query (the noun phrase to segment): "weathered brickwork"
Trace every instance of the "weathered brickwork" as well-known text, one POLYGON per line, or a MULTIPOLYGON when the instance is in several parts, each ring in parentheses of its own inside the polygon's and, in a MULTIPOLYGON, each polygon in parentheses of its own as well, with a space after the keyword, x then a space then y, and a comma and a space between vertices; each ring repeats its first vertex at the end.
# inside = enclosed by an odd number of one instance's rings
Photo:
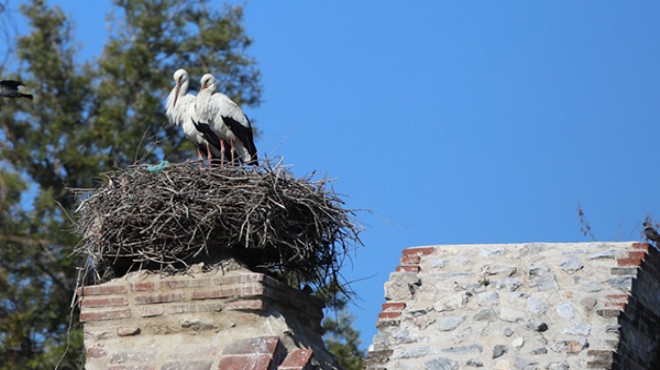
POLYGON ((219 270, 171 275, 170 276, 144 272, 133 273, 98 286, 89 286, 79 290, 80 319, 84 324, 84 337, 86 352, 86 369, 145 369, 162 370, 271 369, 294 370, 339 368, 336 360, 325 348, 321 338, 322 302, 309 294, 293 289, 266 275, 245 270, 226 272, 219 270))
POLYGON ((378 331, 368 354, 367 369, 558 369, 660 369, 659 351, 660 333, 660 252, 645 243, 547 243, 492 245, 462 245, 410 248, 403 251, 401 262, 385 285, 385 302, 377 322, 378 331))

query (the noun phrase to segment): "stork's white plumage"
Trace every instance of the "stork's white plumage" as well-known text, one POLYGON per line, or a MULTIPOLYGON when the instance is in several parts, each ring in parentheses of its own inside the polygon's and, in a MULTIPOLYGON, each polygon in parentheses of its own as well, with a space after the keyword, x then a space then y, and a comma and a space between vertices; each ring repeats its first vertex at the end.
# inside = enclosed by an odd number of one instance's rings
POLYGON ((166 114, 169 121, 174 124, 181 126, 187 138, 195 144, 198 152, 199 159, 202 159, 202 149, 206 152, 208 161, 214 158, 223 158, 220 149, 219 137, 209 130, 205 133, 200 132, 195 126, 199 125, 195 109, 196 96, 187 93, 189 82, 188 72, 183 69, 179 69, 174 73, 173 78, 176 84, 168 96, 166 104, 166 114))
MULTIPOLYGON (((224 94, 215 91, 217 87, 214 76, 210 74, 205 74, 201 79, 201 86, 200 91, 197 96, 196 108, 196 112, 200 122, 208 122, 215 132, 219 133, 221 139, 228 141, 231 147, 231 156, 232 164, 234 161, 234 154, 235 152, 242 163, 258 165, 257 149, 254 143, 251 123, 240 107, 224 94)), ((221 149, 224 154, 224 146, 221 141, 221 149)))

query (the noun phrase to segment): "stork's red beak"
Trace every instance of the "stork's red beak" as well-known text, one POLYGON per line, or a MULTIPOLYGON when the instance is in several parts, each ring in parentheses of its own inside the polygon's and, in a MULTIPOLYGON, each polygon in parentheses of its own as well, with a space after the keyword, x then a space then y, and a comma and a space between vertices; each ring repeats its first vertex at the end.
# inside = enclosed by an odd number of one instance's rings
POLYGON ((177 82, 175 90, 175 95, 174 99, 173 106, 176 107, 177 100, 178 98, 179 92, 181 85, 179 82, 177 82))

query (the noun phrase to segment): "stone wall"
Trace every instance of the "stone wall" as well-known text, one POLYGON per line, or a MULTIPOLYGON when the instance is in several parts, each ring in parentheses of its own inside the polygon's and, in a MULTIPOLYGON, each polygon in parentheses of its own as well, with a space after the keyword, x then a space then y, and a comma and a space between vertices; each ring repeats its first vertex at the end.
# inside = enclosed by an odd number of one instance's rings
POLYGON ((242 269, 228 272, 218 269, 206 272, 200 270, 168 276, 145 272, 132 273, 101 285, 89 286, 79 290, 80 321, 84 323, 84 340, 86 352, 86 369, 137 370, 281 369, 286 370, 319 368, 334 369, 339 367, 334 357, 325 349, 321 337, 322 303, 319 299, 289 287, 268 276, 242 269))
POLYGON ((658 361, 660 295, 659 297, 660 261, 657 250, 645 243, 547 243, 492 245, 463 245, 410 248, 403 251, 401 263, 385 285, 385 302, 377 320, 378 333, 374 338, 367 361, 367 369, 558 369, 653 369, 658 361))

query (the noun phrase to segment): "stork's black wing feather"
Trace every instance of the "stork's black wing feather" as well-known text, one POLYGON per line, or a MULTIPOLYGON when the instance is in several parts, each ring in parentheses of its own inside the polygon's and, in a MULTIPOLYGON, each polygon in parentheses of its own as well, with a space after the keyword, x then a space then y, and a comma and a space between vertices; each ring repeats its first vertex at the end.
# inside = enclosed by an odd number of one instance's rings
POLYGON ((0 81, 0 86, 12 89, 17 90, 19 86, 25 86, 25 85, 22 81, 10 80, 4 80, 0 81))
MULTIPOLYGON (((203 138, 220 152, 222 153, 222 147, 221 143, 222 139, 213 131, 208 123, 199 122, 199 123, 192 119, 193 124, 198 132, 202 135, 203 138)), ((231 161, 231 153, 228 151, 224 151, 224 155, 225 159, 229 162, 231 161)))
POLYGON ((253 133, 251 125, 248 117, 246 115, 245 118, 247 119, 248 125, 247 127, 242 125, 242 124, 231 117, 225 116, 221 116, 224 122, 231 130, 237 138, 241 141, 248 151, 252 159, 248 164, 253 164, 258 165, 257 150, 253 138, 253 133))

